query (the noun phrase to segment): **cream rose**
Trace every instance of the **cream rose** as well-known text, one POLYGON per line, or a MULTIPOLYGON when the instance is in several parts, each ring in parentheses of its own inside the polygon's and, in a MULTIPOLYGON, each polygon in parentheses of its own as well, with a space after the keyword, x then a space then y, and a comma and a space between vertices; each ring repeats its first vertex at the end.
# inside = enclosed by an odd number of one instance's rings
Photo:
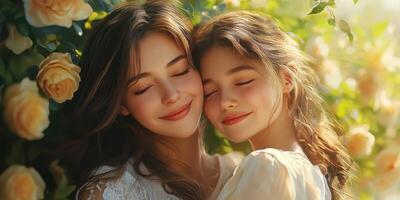
POLYGON ((400 149, 399 144, 390 145, 379 153, 376 158, 375 161, 377 174, 375 178, 372 183, 374 189, 378 191, 384 191, 389 189, 397 183, 399 182, 400 178, 400 149))
POLYGON ((74 92, 78 89, 80 80, 79 72, 80 74, 80 68, 76 65, 72 63, 69 53, 52 53, 45 59, 40 63, 39 68, 39 72, 37 78, 38 84, 44 93, 50 98, 54 100, 59 103, 72 99, 74 92))
POLYGON ((49 116, 49 104, 48 100, 44 98, 39 95, 37 85, 35 81, 30 81, 27 77, 20 83, 12 85, 5 90, 4 101, 4 118, 9 127, 13 131, 22 138, 29 140, 41 139, 44 135, 42 131, 48 127, 49 123, 48 114, 49 116))
POLYGON ((370 154, 372 150, 372 148, 375 142, 375 138, 374 135, 369 132, 368 127, 364 125, 360 125, 360 126, 351 127, 347 135, 346 135, 344 143, 349 152, 353 157, 357 157, 366 156, 370 154))
POLYGON ((42 27, 52 25, 56 25, 65 27, 69 28, 72 24, 72 21, 78 20, 82 20, 88 18, 93 11, 89 4, 81 0, 23 0, 26 19, 32 25, 38 27, 42 27))
POLYGON ((381 82, 377 73, 379 73, 372 70, 367 70, 363 69, 358 72, 356 79, 359 92, 360 91, 362 98, 364 102, 365 103, 372 99, 376 98, 377 93, 380 89, 380 82, 381 82))
POLYGON ((27 168, 24 166, 17 165, 13 165, 6 169, 0 177, 0 199, 7 200, 26 200, 31 199, 29 200, 43 199, 44 195, 45 183, 41 177, 36 171, 35 169, 31 168, 27 168))
POLYGON ((20 54, 25 51, 25 50, 30 48, 33 44, 32 40, 28 37, 26 37, 20 34, 16 28, 14 24, 10 24, 6 27, 8 27, 8 36, 6 40, 5 41, 5 46, 16 54, 20 54))
POLYGON ((307 41, 306 48, 305 46, 307 53, 308 53, 316 59, 318 59, 320 60, 327 57, 329 53, 330 50, 328 45, 326 43, 323 38, 318 36, 319 37, 314 37, 307 41))

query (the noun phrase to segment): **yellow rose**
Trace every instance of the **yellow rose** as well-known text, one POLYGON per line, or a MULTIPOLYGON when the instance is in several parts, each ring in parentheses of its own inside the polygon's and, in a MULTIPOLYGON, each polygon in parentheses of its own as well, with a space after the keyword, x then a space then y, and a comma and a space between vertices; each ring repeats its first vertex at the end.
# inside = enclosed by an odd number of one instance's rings
POLYGON ((0 179, 0 199, 5 200, 30 200, 43 199, 44 195, 45 183, 39 174, 32 168, 27 168, 24 166, 16 165, 12 165, 8 169, 1 174, 0 179))
POLYGON ((69 53, 61 54, 63 53, 52 53, 45 59, 40 63, 39 67, 39 71, 37 77, 38 84, 44 93, 50 98, 54 100, 59 103, 72 99, 74 92, 78 89, 80 80, 79 72, 80 74, 80 68, 76 65, 72 63, 69 53))
POLYGON ((13 53, 18 54, 20 54, 27 49, 29 49, 33 44, 32 40, 28 37, 26 37, 20 34, 16 28, 14 24, 9 24, 8 27, 8 36, 6 40, 5 41, 5 46, 9 49, 13 51, 13 53))
POLYGON ((400 178, 400 148, 397 143, 392 145, 390 145, 378 154, 375 160, 377 175, 372 183, 375 190, 380 191, 384 191, 389 189, 397 183, 399 182, 400 178))
POLYGON ((376 71, 361 69, 358 73, 356 78, 357 82, 358 90, 360 91, 362 99, 363 99, 364 103, 368 102, 370 100, 375 98, 377 94, 377 93, 380 89, 380 79, 376 71))
POLYGON ((370 154, 372 150, 372 148, 375 142, 375 137, 369 131, 367 126, 354 126, 356 127, 351 127, 348 134, 346 135, 344 143, 349 152, 353 157, 357 157, 366 156, 370 154))
POLYGON ((49 110, 49 104, 48 100, 44 98, 39 95, 37 85, 35 81, 30 81, 27 77, 20 83, 12 85, 5 90, 4 101, 4 118, 10 129, 16 133, 20 137, 28 140, 32 140, 39 139, 43 137, 43 130, 47 128, 49 124, 49 118, 48 120, 49 110))
POLYGON ((88 18, 93 11, 89 4, 81 0, 23 0, 26 19, 32 25, 38 27, 42 27, 46 26, 53 25, 63 26, 68 28, 72 26, 72 21, 78 20, 82 20, 88 18))

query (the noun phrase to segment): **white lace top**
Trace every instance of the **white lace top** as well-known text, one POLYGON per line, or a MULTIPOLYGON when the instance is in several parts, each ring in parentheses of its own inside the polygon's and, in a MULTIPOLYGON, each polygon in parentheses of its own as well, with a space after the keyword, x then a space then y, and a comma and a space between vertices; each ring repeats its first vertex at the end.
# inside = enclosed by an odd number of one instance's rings
MULTIPOLYGON (((165 192, 160 182, 149 178, 142 177, 135 172, 131 164, 127 164, 125 170, 120 178, 106 181, 101 181, 94 183, 87 183, 77 190, 76 199, 95 200, 162 200, 179 200, 179 198, 165 192)), ((236 156, 229 154, 227 155, 215 155, 217 158, 220 171, 220 175, 214 192, 210 196, 209 200, 216 198, 224 184, 231 176, 239 161, 236 156)), ((107 166, 102 166, 97 169, 93 175, 105 173, 115 168, 107 166)), ((140 165, 145 173, 147 170, 144 165, 140 165)))
POLYGON ((295 151, 286 151, 270 148, 255 151, 246 156, 240 164, 235 170, 234 174, 222 189, 217 199, 220 200, 241 200, 245 199, 252 200, 263 200, 267 199, 282 200, 331 200, 331 193, 327 181, 318 166, 312 164, 302 150, 299 145, 295 151))

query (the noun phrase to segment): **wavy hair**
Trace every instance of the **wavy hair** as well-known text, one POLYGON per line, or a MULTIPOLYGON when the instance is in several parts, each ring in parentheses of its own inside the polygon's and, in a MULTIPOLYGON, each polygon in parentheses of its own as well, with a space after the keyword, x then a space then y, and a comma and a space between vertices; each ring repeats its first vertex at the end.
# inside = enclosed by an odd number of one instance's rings
POLYGON ((193 36, 193 48, 194 62, 196 66, 200 67, 200 59, 208 49, 215 45, 225 46, 234 48, 238 53, 244 56, 262 61, 264 63, 266 71, 277 81, 281 81, 278 75, 283 71, 287 72, 291 78, 293 87, 288 96, 289 113, 293 121, 295 127, 296 133, 295 137, 312 163, 319 166, 321 170, 327 177, 328 183, 334 199, 341 199, 343 191, 350 175, 353 161, 342 144, 340 143, 338 135, 342 135, 342 130, 339 125, 329 114, 325 109, 323 100, 319 94, 316 86, 318 79, 309 64, 309 59, 299 49, 294 41, 283 31, 278 27, 270 17, 246 11, 237 11, 220 15, 196 27, 193 36))
MULTIPOLYGON (((86 41, 80 64, 82 70, 80 87, 72 101, 67 104, 72 122, 73 131, 79 138, 66 146, 69 150, 73 160, 70 164, 71 176, 81 185, 86 182, 95 182, 101 179, 114 179, 120 177, 128 160, 133 158, 133 168, 139 174, 145 177, 159 177, 165 191, 183 199, 203 199, 203 193, 199 184, 194 180, 179 173, 171 168, 159 158, 155 149, 155 144, 159 142, 157 136, 144 127, 133 118, 120 115, 120 106, 127 90, 127 80, 131 74, 140 72, 139 51, 139 41, 149 32, 153 31, 162 32, 174 38, 178 45, 185 50, 188 62, 192 64, 191 53, 190 49, 192 25, 175 1, 149 0, 141 3, 137 1, 124 4, 114 10, 96 24, 86 41), (109 173, 91 176, 91 172, 98 167, 104 165, 113 166, 117 168, 109 173), (142 171, 140 167, 142 163, 150 170, 149 174, 142 171)), ((200 137, 202 132, 199 128, 196 132, 200 137)), ((202 149, 201 140, 197 148, 202 149)))

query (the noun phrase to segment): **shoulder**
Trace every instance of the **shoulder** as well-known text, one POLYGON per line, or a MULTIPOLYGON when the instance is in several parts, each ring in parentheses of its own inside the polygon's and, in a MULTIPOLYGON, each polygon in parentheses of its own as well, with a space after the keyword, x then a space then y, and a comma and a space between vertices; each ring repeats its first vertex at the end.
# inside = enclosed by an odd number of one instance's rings
POLYGON ((218 158, 219 161, 222 166, 221 168, 226 169, 233 169, 239 165, 244 156, 241 152, 232 152, 225 154, 221 155, 219 154, 215 154, 218 158))
POLYGON ((288 151, 284 151, 276 149, 270 148, 254 151, 249 154, 244 158, 236 170, 237 171, 242 170, 247 172, 245 173, 263 174, 267 175, 272 178, 269 174, 280 174, 284 177, 295 177, 300 178, 302 174, 306 172, 311 173, 316 170, 316 166, 313 166, 306 156, 300 152, 288 151))
POLYGON ((299 152, 291 151, 285 151, 277 149, 272 148, 268 148, 266 149, 258 150, 252 152, 243 159, 242 163, 256 163, 269 165, 271 164, 275 164, 289 167, 304 166, 310 166, 312 165, 305 155, 299 152))
POLYGON ((306 191, 309 195, 330 197, 329 187, 325 178, 321 172, 318 166, 312 164, 303 152, 295 151, 286 151, 270 148, 266 149, 258 150, 251 153, 244 159, 240 166, 242 170, 247 171, 257 177, 260 175, 266 177, 265 181, 269 181, 271 183, 285 183, 285 185, 291 185, 293 189, 294 187, 296 192, 302 191, 306 191))
POLYGON ((76 195, 76 199, 83 200, 91 200, 114 199, 122 199, 126 195, 130 188, 134 186, 137 179, 135 174, 133 170, 130 170, 128 165, 124 165, 121 173, 113 173, 118 168, 107 166, 101 166, 92 172, 92 177, 97 176, 99 178, 87 182, 78 189, 76 195))

